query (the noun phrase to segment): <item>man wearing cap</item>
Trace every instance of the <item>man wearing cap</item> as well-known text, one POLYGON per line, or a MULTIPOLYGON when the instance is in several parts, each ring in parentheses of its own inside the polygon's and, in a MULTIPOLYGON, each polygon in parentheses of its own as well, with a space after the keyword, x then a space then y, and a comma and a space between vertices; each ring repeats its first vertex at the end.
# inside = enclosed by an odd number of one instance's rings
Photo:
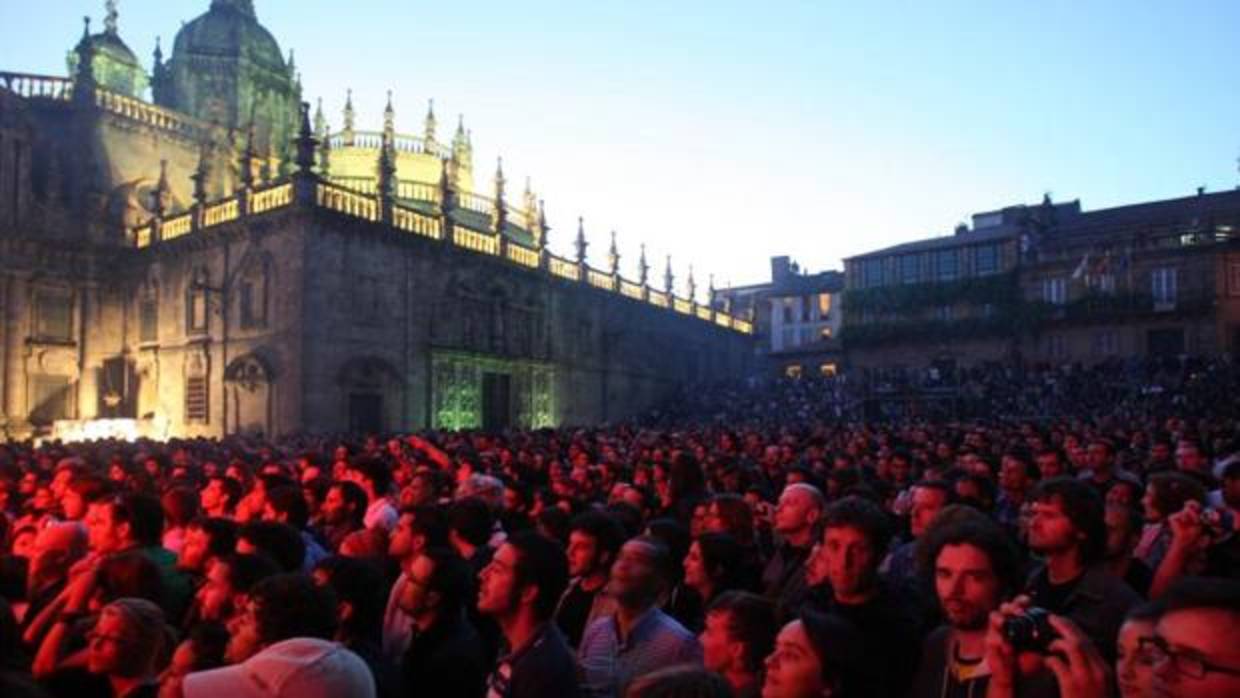
POLYGON ((184 698, 212 698, 218 696, 241 698, 334 698, 340 696, 375 698, 375 682, 364 660, 330 639, 334 631, 336 603, 330 589, 316 586, 309 577, 299 574, 280 574, 263 580, 251 590, 248 606, 228 627, 231 634, 225 657, 235 665, 186 675, 180 688, 184 698))

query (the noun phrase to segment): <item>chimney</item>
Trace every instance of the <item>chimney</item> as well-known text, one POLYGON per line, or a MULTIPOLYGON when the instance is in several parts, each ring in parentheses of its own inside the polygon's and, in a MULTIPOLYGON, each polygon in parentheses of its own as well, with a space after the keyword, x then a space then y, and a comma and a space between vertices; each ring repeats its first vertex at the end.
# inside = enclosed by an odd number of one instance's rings
POLYGON ((771 279, 773 283, 779 283, 785 280, 791 276, 791 260, 789 256, 779 256, 771 258, 771 279))

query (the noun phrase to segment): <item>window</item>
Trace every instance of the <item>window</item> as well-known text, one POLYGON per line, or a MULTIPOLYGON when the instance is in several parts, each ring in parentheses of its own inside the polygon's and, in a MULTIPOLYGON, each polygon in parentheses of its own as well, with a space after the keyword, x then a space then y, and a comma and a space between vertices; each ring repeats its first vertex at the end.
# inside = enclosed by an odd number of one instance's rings
POLYGON ((952 249, 940 251, 936 253, 936 259, 937 279, 940 281, 949 281, 954 280, 958 277, 959 271, 959 259, 958 250, 952 249))
POLYGON ((185 405, 185 418, 187 422, 198 423, 206 423, 208 419, 208 395, 206 378, 201 376, 191 376, 186 379, 185 405))
POLYGON ((900 256, 900 274, 901 282, 906 284, 915 283, 920 281, 920 255, 912 254, 900 256))
POLYGON ((837 364, 833 362, 827 362, 829 363, 824 363, 819 366, 819 372, 822 377, 834 377, 837 373, 837 364))
POLYGON ((810 322, 812 319, 811 315, 813 307, 813 303, 812 296, 808 296, 798 299, 801 307, 801 322, 810 322))
POLYGON ((800 331, 799 345, 807 345, 813 343, 817 337, 812 327, 803 327, 800 331))
POLYGON ((794 318, 791 298, 784 298, 782 301, 782 318, 785 323, 790 323, 794 322, 794 318))
POLYGON ((862 287, 877 287, 883 284, 882 259, 869 259, 862 262, 862 287))
POLYGON ((60 342, 73 342, 73 314, 72 299, 67 291, 37 291, 35 299, 36 329, 36 337, 41 340, 60 342))
POLYGON ((832 305, 832 301, 831 294, 827 293, 822 293, 817 296, 818 306, 818 319, 822 320, 826 320, 829 316, 832 305))
POLYGON ((785 367, 784 372, 785 377, 796 380, 801 378, 802 374, 802 366, 798 365, 790 365, 785 367))
POLYGON ((983 245, 975 248, 975 268, 977 275, 983 275, 996 273, 999 269, 999 250, 997 245, 983 245))
POLYGON ((1063 277, 1047 278, 1042 280, 1042 300, 1047 303, 1057 305, 1062 305, 1066 303, 1067 297, 1067 280, 1063 277))
POLYGON ((936 306, 934 315, 935 319, 942 322, 949 322, 953 320, 954 316, 954 308, 950 305, 936 306))
POLYGON ((1177 269, 1173 267, 1155 268, 1151 273, 1151 293, 1156 310, 1165 310, 1175 308, 1177 293, 1177 269))
POLYGON ((823 327, 820 332, 820 340, 828 340, 832 338, 833 334, 831 327, 823 327))
POLYGON ((148 296, 141 299, 139 306, 139 340, 143 343, 155 343, 158 339, 158 298, 148 296))

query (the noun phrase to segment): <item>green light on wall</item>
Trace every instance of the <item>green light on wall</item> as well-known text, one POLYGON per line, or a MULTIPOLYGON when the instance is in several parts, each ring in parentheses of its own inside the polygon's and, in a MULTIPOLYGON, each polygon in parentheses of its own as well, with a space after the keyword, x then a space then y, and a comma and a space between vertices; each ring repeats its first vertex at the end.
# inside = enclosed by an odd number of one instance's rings
POLYGON ((509 386, 507 403, 499 407, 508 417, 504 421, 513 427, 527 429, 555 426, 553 391, 553 367, 547 363, 512 360, 486 355, 436 350, 432 357, 432 428, 449 430, 476 429, 483 426, 485 405, 484 380, 487 374, 507 376, 509 386))

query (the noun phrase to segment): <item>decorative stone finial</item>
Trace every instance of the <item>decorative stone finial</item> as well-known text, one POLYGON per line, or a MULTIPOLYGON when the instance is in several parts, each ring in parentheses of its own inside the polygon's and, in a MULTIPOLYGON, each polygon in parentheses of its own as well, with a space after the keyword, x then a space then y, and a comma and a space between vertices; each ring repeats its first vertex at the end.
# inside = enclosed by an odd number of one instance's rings
POLYGON ((117 4, 116 0, 106 0, 105 5, 105 21, 104 19, 105 33, 114 36, 118 33, 118 17, 117 4))
POLYGON ((300 128, 298 137, 296 141, 296 163, 300 174, 310 174, 315 164, 315 153, 318 143, 313 135, 310 122, 310 103, 302 101, 300 105, 300 128))
POLYGON ((209 146, 204 144, 200 150, 198 163, 195 171, 191 178, 194 184, 193 193, 193 198, 196 206, 201 207, 206 204, 207 196, 207 184, 210 176, 209 157, 209 146))
POLYGON ((170 197, 170 189, 167 177, 167 159, 161 159, 160 164, 160 175, 156 187, 151 194, 151 209, 156 218, 162 218, 166 212, 168 201, 170 197))
POLYGON ((689 267, 687 283, 689 300, 696 303, 696 290, 697 292, 696 282, 694 276, 694 271, 692 263, 689 267))
POLYGON ((162 67, 163 56, 161 46, 161 38, 157 34, 154 52, 154 64, 156 68, 162 67))
POLYGON ((437 121, 434 112, 434 99, 428 100, 428 110, 425 118, 424 131, 424 142, 429 145, 436 142, 437 121))
POLYGON ((346 102, 343 112, 343 125, 342 134, 345 145, 352 145, 354 141, 354 125, 355 113, 352 98, 352 90, 348 88, 347 93, 346 102))
POLYGON ((575 243, 577 263, 585 265, 588 245, 585 235, 583 217, 578 217, 578 226, 577 237, 575 243))
POLYGON ((314 135, 321 140, 326 139, 326 121, 322 106, 322 97, 318 98, 314 115, 314 135))
POLYGON ((545 249, 549 230, 546 220, 544 201, 539 199, 538 204, 538 216, 537 233, 535 239, 536 246, 540 251, 545 249))
POLYGON ((671 256, 667 254, 664 278, 664 283, 665 291, 671 296, 674 292, 674 275, 672 269, 672 263, 671 256))
POLYGON ((640 246, 640 255, 638 267, 639 275, 639 282, 642 286, 646 286, 648 282, 649 269, 650 269, 647 259, 646 246, 643 242, 640 246))
POLYGON ((610 235, 610 245, 608 253, 608 257, 609 271, 613 276, 619 274, 619 269, 620 255, 617 244, 617 232, 613 229, 610 235))
POLYGON ((392 90, 387 90, 387 101, 384 112, 384 133, 385 137, 394 136, 394 124, 395 114, 392 99, 392 90))

